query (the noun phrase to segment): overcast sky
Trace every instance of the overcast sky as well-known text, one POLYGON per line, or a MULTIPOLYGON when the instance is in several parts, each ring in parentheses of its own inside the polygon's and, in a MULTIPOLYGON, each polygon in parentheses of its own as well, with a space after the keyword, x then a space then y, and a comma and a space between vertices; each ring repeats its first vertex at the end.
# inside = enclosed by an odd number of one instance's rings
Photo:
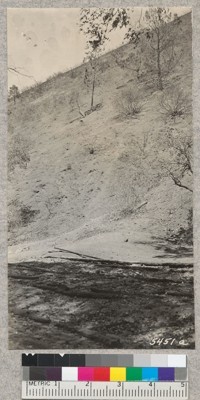
MULTIPOLYGON (((84 36, 79 30, 80 9, 76 8, 48 8, 44 9, 16 8, 12 8, 7 10, 8 44, 8 66, 19 69, 22 73, 33 76, 35 79, 31 79, 8 71, 8 86, 15 84, 21 89, 34 83, 34 80, 39 81, 44 81, 51 75, 60 71, 63 71, 82 63, 85 55, 85 50, 86 42, 84 36)), ((124 37, 124 31, 118 30, 112 33, 111 40, 105 50, 108 51, 121 45, 124 37)), ((182 7, 173 7, 171 11, 180 15, 184 14, 192 10, 190 8, 182 7)), ((134 9, 132 24, 136 25, 142 9, 138 7, 134 9)))

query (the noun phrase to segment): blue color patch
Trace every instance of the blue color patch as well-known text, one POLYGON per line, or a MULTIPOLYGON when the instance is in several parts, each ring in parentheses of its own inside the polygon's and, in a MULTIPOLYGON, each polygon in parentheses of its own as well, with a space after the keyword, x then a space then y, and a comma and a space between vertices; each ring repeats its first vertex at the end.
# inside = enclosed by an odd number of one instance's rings
POLYGON ((155 367, 151 368, 142 368, 142 381, 158 381, 158 368, 154 368, 155 367))

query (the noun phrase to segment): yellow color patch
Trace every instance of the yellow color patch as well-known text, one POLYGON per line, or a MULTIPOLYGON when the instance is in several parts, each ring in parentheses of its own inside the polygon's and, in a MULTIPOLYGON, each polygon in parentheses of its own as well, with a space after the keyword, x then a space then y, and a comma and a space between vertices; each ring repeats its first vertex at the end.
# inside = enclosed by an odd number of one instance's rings
POLYGON ((126 381, 126 368, 112 368, 111 366, 110 371, 110 381, 126 381))

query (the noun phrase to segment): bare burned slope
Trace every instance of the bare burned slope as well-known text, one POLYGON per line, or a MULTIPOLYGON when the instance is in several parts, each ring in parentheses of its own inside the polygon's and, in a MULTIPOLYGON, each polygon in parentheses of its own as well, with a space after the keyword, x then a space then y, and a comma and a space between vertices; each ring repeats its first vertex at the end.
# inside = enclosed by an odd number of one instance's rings
MULTIPOLYGON (((144 69, 139 80, 133 70, 119 67, 116 62, 115 55, 126 58, 133 52, 133 45, 129 44, 113 52, 107 54, 100 59, 95 97, 95 105, 100 104, 95 111, 81 118, 80 113, 85 113, 90 107, 90 93, 84 83, 85 65, 57 76, 23 93, 15 104, 9 104, 9 139, 11 143, 18 142, 30 159, 25 169, 16 166, 10 177, 9 190, 10 240, 12 244, 43 239, 50 236, 67 235, 70 240, 84 239, 107 232, 123 232, 122 241, 130 231, 148 241, 153 236, 165 236, 170 229, 175 232, 187 224, 188 213, 191 207, 191 194, 186 190, 176 187, 171 179, 161 176, 154 165, 155 153, 161 136, 165 134, 166 127, 173 126, 173 121, 164 119, 159 107, 160 101, 160 93, 151 82, 153 77, 146 74, 144 69), (130 119, 121 117, 115 103, 121 98, 124 88, 132 88, 140 93, 143 106, 138 118, 130 119), (145 154, 140 153, 145 137, 148 137, 145 154)), ((174 71, 167 77, 166 86, 172 84, 183 87, 187 94, 191 91, 192 68, 191 61, 191 14, 182 17, 182 30, 177 39, 177 49, 182 49, 182 56, 174 71)), ((185 130, 191 119, 191 115, 186 115, 177 121, 179 131, 185 130)))

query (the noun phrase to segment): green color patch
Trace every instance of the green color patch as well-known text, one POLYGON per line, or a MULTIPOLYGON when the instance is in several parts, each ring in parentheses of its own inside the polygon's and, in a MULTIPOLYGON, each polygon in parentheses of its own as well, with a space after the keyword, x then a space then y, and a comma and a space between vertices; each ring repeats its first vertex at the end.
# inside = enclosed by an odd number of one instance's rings
POLYGON ((131 367, 127 367, 129 368, 126 368, 126 381, 141 381, 142 379, 142 368, 131 367))

